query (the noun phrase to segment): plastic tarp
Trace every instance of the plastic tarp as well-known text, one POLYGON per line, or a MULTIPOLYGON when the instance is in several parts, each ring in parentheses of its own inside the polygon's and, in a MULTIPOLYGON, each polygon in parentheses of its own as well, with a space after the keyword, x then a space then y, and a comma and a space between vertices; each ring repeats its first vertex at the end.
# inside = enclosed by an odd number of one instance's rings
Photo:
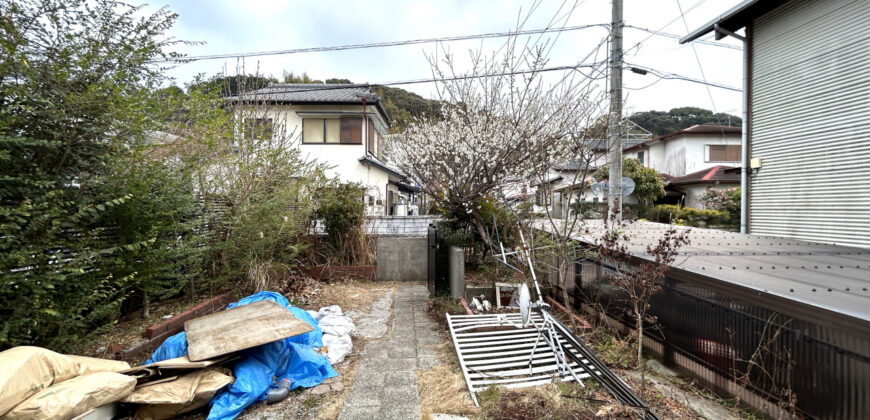
MULTIPOLYGON (((317 322, 308 312, 290 305, 286 298, 276 292, 260 292, 228 305, 228 309, 263 300, 271 300, 289 309, 296 318, 304 321, 313 327, 314 331, 245 350, 241 353, 241 357, 234 365, 233 372, 236 379, 232 386, 219 392, 211 401, 212 406, 207 419, 232 419, 239 415, 245 408, 256 402, 264 400, 270 387, 285 378, 291 381, 291 389, 316 386, 326 379, 337 375, 326 357, 315 351, 323 346, 322 339, 322 332, 317 322)), ((186 333, 182 332, 168 338, 152 355, 145 364, 187 355, 186 333)))

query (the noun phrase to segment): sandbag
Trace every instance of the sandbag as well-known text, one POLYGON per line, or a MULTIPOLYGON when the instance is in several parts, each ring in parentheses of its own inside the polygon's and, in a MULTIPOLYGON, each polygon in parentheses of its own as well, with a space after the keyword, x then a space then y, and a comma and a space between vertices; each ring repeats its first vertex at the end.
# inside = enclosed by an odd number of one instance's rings
POLYGON ((346 316, 336 315, 325 315, 318 322, 318 324, 324 334, 329 334, 337 336, 342 336, 356 333, 356 328, 352 319, 346 316))
POLYGON ((121 399, 132 392, 136 384, 136 379, 127 375, 111 372, 100 372, 80 376, 51 386, 39 392, 9 411, 3 419, 8 420, 30 419, 61 420, 68 419, 84 413, 89 410, 121 399))
POLYGON ((315 318, 319 321, 325 316, 334 315, 342 316, 343 312, 339 305, 332 305, 331 306, 325 307, 320 308, 318 312, 319 316, 315 318))
POLYGON ((192 372, 173 381, 137 388, 133 393, 124 398, 121 402, 141 403, 136 412, 135 418, 143 420, 155 420, 168 419, 196 409, 206 405, 218 391, 234 381, 231 372, 225 368, 211 368, 192 372))
POLYGON ((96 358, 83 356, 71 355, 65 355, 80 364, 79 375, 101 372, 120 372, 131 368, 130 364, 126 362, 117 360, 96 358))
POLYGON ((322 338, 324 346, 328 349, 327 358, 332 365, 342 362, 345 358, 352 350, 352 340, 350 335, 346 335, 338 336, 330 334, 324 334, 322 338))
POLYGON ((52 385, 75 377, 80 374, 81 364, 72 358, 43 348, 27 346, 21 346, 0 352, 0 407, 0 417, 13 408, 38 392, 52 385))

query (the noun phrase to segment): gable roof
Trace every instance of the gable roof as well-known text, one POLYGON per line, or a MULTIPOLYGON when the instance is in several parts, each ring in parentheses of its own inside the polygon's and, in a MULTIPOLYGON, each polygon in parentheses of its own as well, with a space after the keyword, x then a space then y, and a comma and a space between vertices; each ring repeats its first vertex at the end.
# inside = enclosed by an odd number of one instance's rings
POLYGON ((740 127, 706 124, 699 124, 679 130, 656 137, 650 140, 630 147, 624 148, 624 151, 628 151, 638 149, 660 141, 665 141, 674 137, 690 135, 715 135, 719 134, 724 135, 740 135, 742 131, 740 127))
POLYGON ((669 181, 668 185, 679 185, 715 183, 740 183, 740 173, 733 171, 735 167, 720 165, 705 169, 682 176, 676 177, 672 177, 669 181))
POLYGON ((243 95, 224 98, 231 101, 276 103, 287 104, 297 103, 316 104, 361 104, 364 98, 367 104, 374 105, 385 121, 389 124, 389 120, 378 96, 372 92, 370 84, 285 84, 273 83, 266 87, 245 93, 243 95))

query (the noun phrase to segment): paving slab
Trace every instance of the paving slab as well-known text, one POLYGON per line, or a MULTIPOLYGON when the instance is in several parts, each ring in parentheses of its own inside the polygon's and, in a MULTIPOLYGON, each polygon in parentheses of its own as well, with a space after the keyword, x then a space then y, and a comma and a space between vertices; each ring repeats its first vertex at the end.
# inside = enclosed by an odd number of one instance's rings
MULTIPOLYGON (((417 385, 416 369, 427 369, 440 364, 436 351, 432 346, 439 343, 436 324, 430 320, 426 312, 429 296, 424 283, 399 284, 395 296, 389 295, 377 300, 371 310, 378 315, 356 314, 364 323, 360 335, 379 340, 369 342, 362 353, 362 360, 338 420, 377 419, 419 419, 421 414, 420 395, 417 385)), ((348 313, 352 318, 357 319, 353 313, 348 313)))

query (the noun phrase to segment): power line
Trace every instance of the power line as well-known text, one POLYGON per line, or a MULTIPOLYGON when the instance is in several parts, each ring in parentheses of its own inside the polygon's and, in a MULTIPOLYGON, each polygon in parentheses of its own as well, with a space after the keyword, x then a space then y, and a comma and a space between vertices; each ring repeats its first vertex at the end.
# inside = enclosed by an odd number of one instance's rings
MULTIPOLYGON (((562 66, 548 67, 538 69, 520 70, 505 72, 476 75, 463 75, 447 77, 435 79, 416 79, 378 83, 373 83, 359 84, 354 86, 376 87, 379 86, 395 86, 413 84, 432 83, 473 79, 477 78, 507 76, 558 71, 575 70, 579 71, 580 68, 596 68, 605 62, 562 66)), ((325 84, 321 87, 308 87, 300 88, 274 89, 262 93, 262 95, 269 95, 285 93, 308 92, 343 89, 350 88, 346 85, 336 84, 335 85, 325 84)), ((252 92, 245 96, 252 95, 252 92)), ((581 72, 585 76, 590 77, 581 72)))
POLYGON ((701 80, 681 75, 674 73, 670 73, 644 66, 629 63, 625 63, 627 69, 635 73, 642 74, 652 73, 653 75, 662 79, 675 80, 681 80, 706 85, 709 93, 709 87, 714 87, 738 92, 742 92, 742 89, 728 85, 710 82, 705 79, 701 80))
POLYGON ((150 61, 149 63, 162 63, 173 62, 184 63, 198 61, 233 58, 242 58, 275 55, 283 55, 316 52, 336 51, 356 49, 378 48, 429 43, 505 37, 573 31, 597 27, 609 28, 610 24, 591 24, 585 25, 527 30, 486 33, 482 34, 427 38, 399 41, 393 41, 359 44, 352 44, 336 46, 302 48, 268 51, 204 55, 174 58, 150 61))
MULTIPOLYGON (((693 52, 701 74, 702 78, 706 84, 707 82, 703 67, 696 49, 694 45, 695 44, 691 44, 693 52)), ((689 28, 686 19, 679 0, 675 0, 677 4, 682 19, 687 32, 689 31, 689 28)), ((710 86, 708 83, 706 88, 711 104, 714 113, 717 113, 714 99, 710 90, 710 86)), ((742 92, 742 88, 740 91, 742 92)))
MULTIPOLYGON (((679 35, 673 34, 649 29, 630 25, 624 25, 624 27, 638 30, 643 31, 649 33, 653 35, 657 35, 678 40, 682 37, 679 35)), ((695 42, 697 43, 731 49, 742 51, 742 47, 723 43, 706 40, 696 40, 695 42)))
MULTIPOLYGON (((645 42, 656 34, 651 33, 647 37, 635 44, 631 47, 623 51, 623 56, 639 46, 644 42, 645 42)), ((681 18, 682 15, 676 17, 658 29, 656 32, 662 31, 669 26, 681 18)), ((708 0, 700 0, 688 8, 685 12, 687 13, 694 9, 702 4, 708 0)))

